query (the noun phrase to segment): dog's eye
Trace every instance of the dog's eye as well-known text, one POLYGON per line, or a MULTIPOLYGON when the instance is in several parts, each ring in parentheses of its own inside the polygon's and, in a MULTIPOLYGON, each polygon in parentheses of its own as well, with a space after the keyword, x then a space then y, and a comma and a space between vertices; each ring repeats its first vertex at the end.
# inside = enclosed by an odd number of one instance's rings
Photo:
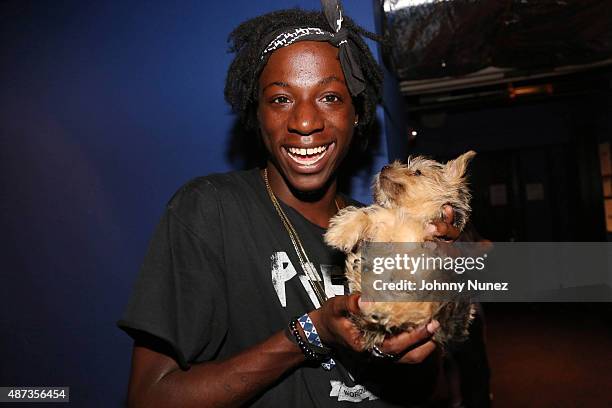
POLYGON ((420 170, 416 170, 414 173, 415 176, 420 176, 422 174, 420 170))

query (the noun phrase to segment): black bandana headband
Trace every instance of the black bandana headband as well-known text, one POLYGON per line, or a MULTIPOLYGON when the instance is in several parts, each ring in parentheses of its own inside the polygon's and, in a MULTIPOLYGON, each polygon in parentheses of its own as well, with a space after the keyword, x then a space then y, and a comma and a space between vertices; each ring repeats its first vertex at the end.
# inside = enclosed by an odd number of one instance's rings
POLYGON ((355 97, 365 90, 365 80, 359 64, 353 54, 352 49, 354 45, 348 41, 348 32, 346 28, 342 26, 343 19, 342 14, 342 9, 338 0, 321 0, 323 11, 327 21, 333 32, 326 31, 320 28, 312 27, 296 27, 272 34, 268 44, 261 53, 261 59, 263 60, 271 53, 276 50, 290 45, 300 41, 326 41, 339 48, 339 56, 340 62, 350 94, 355 97))

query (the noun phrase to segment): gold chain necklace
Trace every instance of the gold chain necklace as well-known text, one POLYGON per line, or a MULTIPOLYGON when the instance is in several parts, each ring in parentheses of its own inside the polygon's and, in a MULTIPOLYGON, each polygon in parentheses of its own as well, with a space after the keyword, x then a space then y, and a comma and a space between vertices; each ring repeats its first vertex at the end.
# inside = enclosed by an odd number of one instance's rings
MULTIPOLYGON (((268 178, 267 167, 263 172, 266 189, 271 201, 285 228, 289 236, 299 260, 301 266, 318 300, 321 306, 328 298, 323 287, 322 280, 313 264, 310 260, 294 227, 285 213, 271 188, 268 178)), ((334 202, 338 211, 339 211, 339 206, 337 200, 334 198, 334 202)))

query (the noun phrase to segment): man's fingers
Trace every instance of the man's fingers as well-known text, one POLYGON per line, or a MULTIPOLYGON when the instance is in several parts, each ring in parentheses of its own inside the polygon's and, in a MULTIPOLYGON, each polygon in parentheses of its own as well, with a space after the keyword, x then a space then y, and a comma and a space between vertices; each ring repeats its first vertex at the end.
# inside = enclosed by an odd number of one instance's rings
POLYGON ((399 354, 409 352, 429 341, 431 337, 439 327, 439 323, 435 320, 426 325, 418 328, 409 332, 403 332, 397 335, 385 339, 380 348, 386 353, 399 354))
POLYGON ((349 295, 346 300, 346 310, 351 314, 360 314, 361 312, 359 305, 359 302, 361 295, 360 293, 354 293, 350 295, 349 295))
POLYGON ((354 313, 359 313, 359 309, 358 302, 360 297, 360 293, 355 293, 350 295, 336 296, 329 299, 332 313, 336 317, 348 317, 349 314, 354 313))
POLYGON ((423 344, 413 349, 402 356, 398 362, 408 364, 418 364, 423 362, 435 349, 436 345, 433 341, 429 340, 423 344))
POLYGON ((330 299, 331 305, 331 310, 333 318, 333 330, 337 338, 344 346, 359 352, 364 350, 363 338, 361 333, 351 320, 346 317, 352 314, 359 314, 360 310, 359 306, 360 292, 345 296, 336 296, 330 299))
POLYGON ((444 217, 444 221, 449 224, 452 225, 454 221, 454 212, 453 208, 449 205, 444 205, 443 208, 444 217))
POLYGON ((453 240, 457 239, 461 232, 454 225, 454 212, 453 208, 449 205, 445 205, 443 208, 445 221, 447 226, 447 230, 446 231, 445 236, 453 240))
POLYGON ((435 228, 435 231, 433 235, 439 237, 443 237, 447 235, 449 229, 449 225, 446 222, 442 221, 434 221, 433 224, 435 228))
MULTIPOLYGON (((358 328, 348 319, 345 322, 345 326, 349 335, 350 342, 353 349, 357 351, 363 351, 364 347, 362 335, 358 328)), ((360 314, 359 302, 361 294, 359 293, 355 293, 348 296, 346 300, 346 311, 350 314, 360 314)))
POLYGON ((459 237, 460 231, 453 225, 454 219, 454 212, 453 208, 449 205, 445 205, 443 208, 443 220, 435 221, 433 223, 435 230, 434 236, 444 239, 449 240, 454 240, 459 237))
POLYGON ((455 226, 451 225, 449 225, 446 232, 445 237, 446 237, 452 240, 456 240, 460 235, 460 231, 455 226))
POLYGON ((397 335, 385 339, 380 347, 379 347, 383 352, 391 354, 400 354, 406 351, 409 347, 414 346, 415 347, 430 339, 430 335, 424 327, 408 332, 403 332, 397 335))

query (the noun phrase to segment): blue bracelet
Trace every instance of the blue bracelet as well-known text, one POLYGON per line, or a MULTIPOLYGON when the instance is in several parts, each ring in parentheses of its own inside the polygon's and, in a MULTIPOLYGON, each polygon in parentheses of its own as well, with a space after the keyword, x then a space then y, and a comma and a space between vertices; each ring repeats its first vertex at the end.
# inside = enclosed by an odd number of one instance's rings
MULTIPOLYGON (((306 337, 307 341, 315 346, 320 347, 325 347, 322 343, 314 324, 307 313, 298 318, 298 321, 303 330, 306 337)), ((329 360, 321 363, 322 367, 327 370, 331 370, 335 365, 335 361, 330 357, 329 360)))

